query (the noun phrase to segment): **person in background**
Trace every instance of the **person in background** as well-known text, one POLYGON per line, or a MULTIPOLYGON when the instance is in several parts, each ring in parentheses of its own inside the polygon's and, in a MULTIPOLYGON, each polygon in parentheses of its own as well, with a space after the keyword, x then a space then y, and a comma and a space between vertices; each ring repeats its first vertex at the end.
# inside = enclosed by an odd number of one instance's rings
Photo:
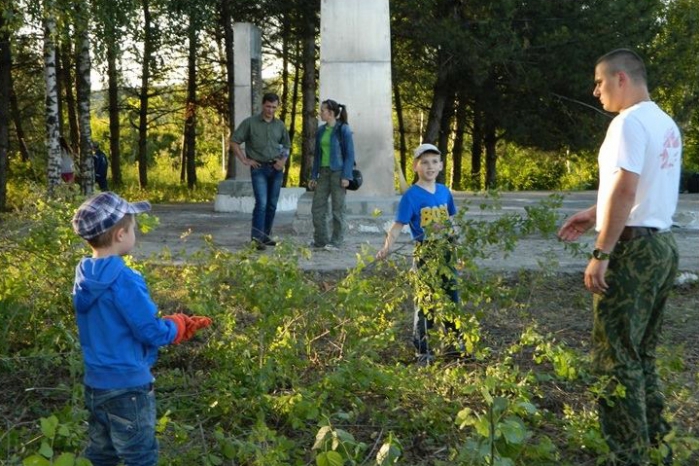
POLYGON ((158 310, 150 297, 143 277, 125 263, 122 257, 135 247, 136 214, 151 210, 148 202, 129 203, 112 192, 103 192, 85 201, 77 210, 71 223, 76 234, 87 241, 92 250, 92 255, 81 260, 76 269, 73 300, 84 363, 85 404, 89 413, 88 426, 88 445, 84 455, 96 466, 111 466, 122 463, 129 466, 155 466, 158 462, 158 445, 155 434, 156 414, 154 379, 151 369, 158 356, 158 347, 190 340, 199 329, 211 325, 209 317, 189 316, 181 313, 158 318, 158 310))
POLYGON ((61 178, 64 183, 73 183, 75 180, 75 171, 74 162, 71 150, 64 137, 59 137, 59 141, 61 153, 61 178))
POLYGON ((312 214, 314 229, 313 247, 324 248, 331 251, 336 251, 342 246, 346 229, 345 212, 345 203, 346 189, 353 177, 352 172, 354 165, 354 148, 352 134, 348 124, 346 107, 330 99, 321 102, 320 117, 324 124, 317 130, 316 137, 315 151, 309 188, 314 191, 312 203, 312 214), (327 216, 328 210, 328 198, 331 198, 332 218, 332 234, 329 239, 327 216))
POLYGON ((108 171, 108 159, 105 153, 99 147, 98 143, 93 142, 93 156, 95 180, 101 191, 108 191, 107 173, 108 171))
POLYGON ((618 113, 609 126, 598 156, 600 182, 596 204, 568 218, 557 233, 562 240, 574 241, 593 226, 597 233, 594 250, 584 274, 584 284, 593 295, 592 365, 597 374, 610 378, 599 401, 599 419, 602 432, 613 456, 611 465, 648 465, 650 447, 662 447, 665 464, 672 464, 672 451, 662 441, 671 428, 663 417, 664 397, 660 389, 656 366, 656 351, 660 338, 666 303, 678 269, 678 250, 671 228, 678 199, 682 149, 680 132, 675 122, 650 99, 645 65, 636 53, 627 49, 617 49, 604 55, 597 61, 594 74, 594 94, 607 112, 618 113))
MULTIPOLYGON (((457 286, 457 280, 452 243, 454 235, 452 220, 457 211, 452 194, 446 186, 437 182, 437 177, 443 169, 441 153, 437 147, 431 144, 423 144, 415 149, 413 167, 418 176, 418 181, 403 194, 400 200, 395 220, 388 233, 383 247, 375 254, 378 261, 386 258, 405 225, 409 225, 412 237, 415 243, 414 262, 421 284, 429 291, 415 290, 416 300, 413 338, 413 342, 417 350, 417 363, 423 365, 429 364, 434 360, 435 354, 428 341, 428 331, 434 326, 436 313, 439 305, 431 300, 438 285, 445 292, 454 307, 460 302, 457 286), (426 299, 420 297, 427 294, 426 299)), ((444 351, 445 355, 463 356, 465 351, 463 340, 454 322, 447 318, 442 318, 445 328, 447 341, 452 340, 444 351)))
POLYGON ((243 120, 233 134, 232 146, 235 156, 245 165, 250 167, 252 186, 255 199, 255 204, 252 216, 251 238, 254 246, 259 250, 263 250, 268 246, 275 246, 276 242, 270 237, 272 229, 283 178, 283 172, 290 149, 290 138, 287 130, 283 122, 274 116, 279 106, 279 97, 273 93, 268 93, 263 96, 261 113, 247 118, 243 120), (245 152, 240 146, 245 142, 245 152))

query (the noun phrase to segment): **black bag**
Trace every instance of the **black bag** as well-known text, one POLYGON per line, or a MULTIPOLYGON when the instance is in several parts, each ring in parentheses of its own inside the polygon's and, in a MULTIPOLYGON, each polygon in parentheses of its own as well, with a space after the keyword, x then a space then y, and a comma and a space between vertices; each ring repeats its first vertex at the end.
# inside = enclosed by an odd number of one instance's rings
MULTIPOLYGON (((359 189, 363 182, 363 176, 360 170, 356 166, 356 155, 355 160, 354 166, 352 172, 353 179, 349 183, 347 190, 355 191, 359 189)), ((344 159, 344 153, 343 149, 344 141, 342 135, 342 127, 338 128, 339 132, 339 137, 341 145, 341 150, 344 159)))
POLYGON ((360 170, 356 168, 353 168, 352 172, 353 178, 349 183, 348 187, 346 189, 353 191, 354 191, 358 190, 361 186, 363 182, 363 176, 360 170))

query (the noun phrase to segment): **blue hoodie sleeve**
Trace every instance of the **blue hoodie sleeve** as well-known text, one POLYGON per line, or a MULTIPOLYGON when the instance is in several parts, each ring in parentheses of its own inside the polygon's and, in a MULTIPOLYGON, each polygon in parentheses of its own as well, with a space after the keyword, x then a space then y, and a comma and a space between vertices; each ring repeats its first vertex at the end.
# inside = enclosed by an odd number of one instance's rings
POLYGON ((171 321, 157 318, 157 307, 150 297, 145 281, 141 275, 131 269, 127 269, 123 273, 115 290, 115 299, 118 309, 127 325, 130 327, 135 339, 148 346, 159 347, 172 343, 177 335, 177 328, 175 323, 171 321))

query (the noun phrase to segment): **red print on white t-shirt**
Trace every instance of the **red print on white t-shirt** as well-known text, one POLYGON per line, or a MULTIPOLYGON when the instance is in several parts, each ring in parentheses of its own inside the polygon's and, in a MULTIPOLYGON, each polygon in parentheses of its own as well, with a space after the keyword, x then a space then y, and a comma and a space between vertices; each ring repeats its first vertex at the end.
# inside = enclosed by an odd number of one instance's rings
MULTIPOLYGON (((671 149, 680 147, 680 139, 675 133, 674 129, 670 128, 665 134, 664 151, 660 154, 661 162, 661 169, 667 169, 672 168, 675 164, 675 160, 671 160, 671 157, 668 149, 671 149)), ((673 159, 676 159, 677 152, 673 151, 674 156, 673 159)))

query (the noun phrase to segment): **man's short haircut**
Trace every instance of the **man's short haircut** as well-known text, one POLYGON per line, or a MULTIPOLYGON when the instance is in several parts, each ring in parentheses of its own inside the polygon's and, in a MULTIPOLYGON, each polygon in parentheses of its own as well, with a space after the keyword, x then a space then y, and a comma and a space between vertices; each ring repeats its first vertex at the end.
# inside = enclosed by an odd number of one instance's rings
POLYGON ((263 96, 262 101, 263 105, 266 102, 279 102, 280 100, 279 96, 275 93, 265 93, 263 96))
POLYGON ((622 71, 626 73, 631 78, 634 83, 643 84, 647 84, 647 77, 646 68, 642 59, 637 53, 632 50, 624 48, 620 48, 611 51, 602 56, 597 60, 596 64, 605 63, 610 67, 606 70, 610 73, 616 73, 622 71))
POLYGON ((132 227, 136 216, 133 214, 126 214, 108 230, 93 238, 86 240, 93 248, 103 248, 111 246, 114 240, 114 235, 116 231, 121 228, 127 228, 132 227))

